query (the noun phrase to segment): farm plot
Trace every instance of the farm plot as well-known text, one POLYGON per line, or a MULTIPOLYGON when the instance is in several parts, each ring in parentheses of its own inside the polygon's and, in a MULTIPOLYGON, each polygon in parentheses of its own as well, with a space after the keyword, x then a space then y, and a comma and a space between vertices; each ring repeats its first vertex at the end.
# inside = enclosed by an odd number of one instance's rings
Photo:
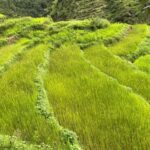
POLYGON ((52 127, 49 123, 42 115, 38 114, 38 111, 36 107, 36 103, 38 92, 35 82, 37 72, 37 68, 42 62, 44 58, 44 54, 49 48, 45 45, 39 45, 29 50, 28 53, 22 56, 22 60, 18 62, 0 77, 0 96, 1 94, 0 101, 0 125, 1 123, 0 129, 0 133, 6 135, 15 136, 23 140, 33 142, 31 143, 39 144, 43 143, 48 144, 57 149, 64 149, 61 142, 62 142, 57 131, 54 127, 52 127))
POLYGON ((150 81, 150 76, 147 74, 137 69, 137 67, 131 63, 127 61, 122 59, 119 57, 112 54, 110 50, 102 45, 98 45, 100 46, 94 46, 85 50, 85 55, 89 61, 98 68, 110 76, 118 80, 119 83, 124 85, 133 89, 133 91, 142 96, 149 101, 150 99, 150 85, 149 87, 150 81))
POLYGON ((150 130, 149 125, 150 121, 149 112, 150 108, 148 103, 141 97, 133 93, 131 89, 124 86, 120 85, 118 81, 104 73, 99 69, 95 67, 88 61, 77 46, 73 45, 65 45, 51 53, 50 58, 49 71, 45 78, 45 86, 47 91, 50 104, 53 106, 55 116, 59 119, 60 124, 76 132, 84 148, 88 150, 91 149, 99 150, 99 148, 106 150, 110 149, 114 150, 119 149, 132 149, 137 148, 142 150, 149 147, 149 135, 147 134, 150 130))

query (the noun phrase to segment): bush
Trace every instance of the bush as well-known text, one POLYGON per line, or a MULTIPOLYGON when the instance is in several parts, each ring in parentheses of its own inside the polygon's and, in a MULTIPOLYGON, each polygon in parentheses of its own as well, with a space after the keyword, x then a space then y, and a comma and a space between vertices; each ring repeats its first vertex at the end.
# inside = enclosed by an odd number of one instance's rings
POLYGON ((75 21, 73 22, 68 26, 75 30, 93 30, 91 31, 95 30, 105 28, 109 26, 110 24, 110 22, 108 20, 99 18, 95 18, 91 19, 82 21, 75 21))
POLYGON ((146 41, 145 39, 143 43, 141 43, 141 44, 138 48, 137 50, 130 54, 124 57, 126 58, 126 59, 132 62, 133 62, 137 59, 142 56, 144 56, 148 54, 150 54, 150 46, 149 48, 150 37, 147 37, 146 41))
POLYGON ((108 27, 110 24, 110 22, 108 20, 99 18, 97 17, 98 18, 93 18, 91 22, 90 26, 92 30, 95 30, 108 27))
POLYGON ((5 46, 7 43, 7 39, 0 39, 0 47, 5 46))

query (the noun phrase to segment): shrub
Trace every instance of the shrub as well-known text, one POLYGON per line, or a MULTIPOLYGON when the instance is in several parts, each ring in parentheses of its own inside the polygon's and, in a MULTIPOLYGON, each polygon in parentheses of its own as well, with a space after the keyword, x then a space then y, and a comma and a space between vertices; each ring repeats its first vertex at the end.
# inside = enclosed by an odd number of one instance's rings
POLYGON ((0 47, 1 47, 7 44, 7 39, 0 39, 0 47))
POLYGON ((91 19, 82 21, 75 21, 73 22, 69 25, 72 29, 77 30, 93 30, 91 31, 95 30, 105 28, 109 26, 110 24, 110 22, 108 20, 99 18, 95 18, 91 19))
POLYGON ((137 50, 130 54, 124 57, 126 58, 126 59, 132 62, 133 62, 137 59, 142 56, 144 56, 148 54, 150 54, 149 41, 150 43, 150 37, 149 37, 143 42, 142 43, 138 48, 137 50))
POLYGON ((94 30, 95 30, 108 27, 110 24, 110 22, 108 20, 99 18, 97 17, 98 18, 93 18, 90 24, 91 29, 94 30))

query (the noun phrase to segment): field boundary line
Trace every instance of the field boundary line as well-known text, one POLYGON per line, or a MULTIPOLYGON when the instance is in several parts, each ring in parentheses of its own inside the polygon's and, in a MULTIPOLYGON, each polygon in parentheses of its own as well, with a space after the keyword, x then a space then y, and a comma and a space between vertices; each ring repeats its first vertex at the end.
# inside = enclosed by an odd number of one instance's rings
POLYGON ((26 51, 30 50, 30 46, 29 48, 30 45, 31 44, 28 45, 23 48, 21 48, 21 50, 14 55, 7 61, 3 64, 1 65, 0 66, 0 75, 1 75, 11 68, 12 65, 21 60, 18 60, 22 57, 20 56, 24 56, 23 55, 26 51))
POLYGON ((50 52, 51 50, 49 49, 45 54, 44 62, 38 66, 38 73, 35 82, 38 92, 38 94, 36 102, 36 108, 38 112, 38 114, 42 115, 48 122, 51 125, 55 128, 58 132, 63 143, 68 145, 71 150, 80 150, 82 149, 79 144, 78 139, 78 138, 75 132, 69 130, 61 126, 58 121, 54 115, 53 109, 49 102, 48 98, 47 93, 44 86, 44 81, 43 79, 46 73, 47 71, 48 73, 49 60, 50 52))
POLYGON ((112 80, 116 82, 122 87, 127 90, 131 92, 139 97, 141 97, 141 99, 143 99, 147 104, 148 106, 149 104, 145 98, 141 95, 137 93, 130 87, 126 86, 122 84, 115 78, 102 71, 94 65, 92 64, 90 60, 86 59, 84 55, 84 53, 81 49, 81 56, 84 61, 88 64, 89 64, 91 68, 99 73, 100 73, 106 76, 112 80))

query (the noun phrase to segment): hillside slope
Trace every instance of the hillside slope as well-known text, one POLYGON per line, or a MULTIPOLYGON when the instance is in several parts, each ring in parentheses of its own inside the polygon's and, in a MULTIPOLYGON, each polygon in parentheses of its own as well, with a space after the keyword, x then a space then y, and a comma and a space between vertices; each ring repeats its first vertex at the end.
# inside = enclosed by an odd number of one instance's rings
POLYGON ((149 18, 148 14, 150 14, 149 0, 96 0, 62 0, 25 0, 27 1, 21 0, 17 1, 11 0, 1 0, 0 3, 0 12, 12 17, 17 16, 29 16, 36 17, 49 16, 51 15, 53 19, 58 21, 59 20, 80 19, 85 19, 93 17, 97 17, 106 18, 114 22, 118 22, 135 23, 140 22, 150 21, 149 18))
POLYGON ((53 22, 47 18, 34 18, 28 17, 8 19, 2 16, 0 19, 0 114, 0 149, 25 150, 79 150, 83 149, 88 150, 99 150, 100 147, 103 150, 117 150, 124 149, 128 150, 135 149, 141 150, 150 148, 150 125, 150 92, 150 86, 149 61, 150 49, 149 26, 145 24, 135 25, 131 25, 120 23, 109 23, 109 21, 101 19, 93 19, 53 22))
POLYGON ((83 19, 93 17, 99 17, 106 18, 112 21, 116 21, 129 23, 142 22, 143 8, 143 7, 139 1, 135 0, 92 0, 93 1, 87 0, 77 0, 79 1, 73 0, 66 0, 64 1, 58 0, 57 4, 55 4, 53 16, 56 20, 73 19, 71 18, 78 19, 83 19))

